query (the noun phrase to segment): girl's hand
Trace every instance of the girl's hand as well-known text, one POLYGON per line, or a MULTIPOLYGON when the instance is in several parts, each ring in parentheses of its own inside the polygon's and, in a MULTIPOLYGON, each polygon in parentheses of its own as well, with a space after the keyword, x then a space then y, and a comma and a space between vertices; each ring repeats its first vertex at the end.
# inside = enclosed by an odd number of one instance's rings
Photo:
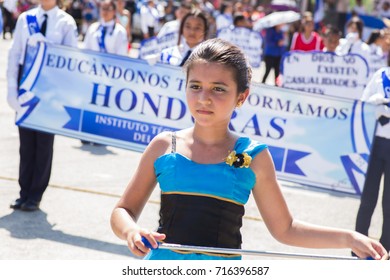
POLYGON ((360 258, 363 259, 372 258, 375 260, 385 260, 389 259, 389 255, 385 248, 378 241, 371 239, 366 236, 356 232, 353 235, 351 248, 356 255, 360 258))
POLYGON ((152 246, 153 248, 157 248, 158 247, 157 242, 160 241, 164 240, 166 236, 163 234, 156 232, 151 232, 146 229, 141 229, 131 232, 128 234, 127 239, 128 247, 133 254, 140 257, 144 257, 151 249, 148 248, 142 241, 142 237, 145 237, 149 242, 152 246))

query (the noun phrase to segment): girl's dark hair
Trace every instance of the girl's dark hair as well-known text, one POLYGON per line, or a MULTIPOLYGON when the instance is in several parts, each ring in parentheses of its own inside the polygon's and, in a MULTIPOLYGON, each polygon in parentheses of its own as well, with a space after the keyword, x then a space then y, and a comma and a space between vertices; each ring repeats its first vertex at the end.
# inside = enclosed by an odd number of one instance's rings
POLYGON ((338 28, 338 27, 331 25, 327 25, 323 34, 324 37, 328 37, 332 35, 336 35, 341 37, 342 35, 341 31, 338 28))
POLYGON ((118 10, 117 9, 117 6, 114 0, 110 0, 106 2, 109 2, 114 11, 118 10))
POLYGON ((375 43, 376 40, 382 37, 384 37, 384 31, 379 29, 376 29, 371 32, 369 37, 366 43, 369 45, 375 43))
POLYGON ((207 38, 208 34, 209 26, 207 18, 204 13, 202 13, 199 9, 195 9, 189 13, 185 15, 181 21, 179 31, 178 45, 180 45, 181 41, 181 36, 182 36, 185 23, 189 17, 192 17, 199 18, 203 21, 204 25, 204 38, 207 38))
POLYGON ((221 13, 219 14, 224 14, 226 9, 233 4, 229 3, 230 2, 224 2, 222 3, 221 3, 219 12, 221 13))
POLYGON ((231 69, 237 84, 237 89, 240 94, 249 88, 252 76, 252 72, 244 53, 236 46, 224 40, 218 38, 214 38, 203 42, 196 47, 187 61, 184 66, 187 76, 192 66, 198 62, 215 63, 225 66, 231 69))
POLYGON ((363 31, 364 24, 362 20, 358 16, 354 16, 347 22, 346 26, 347 28, 354 24, 355 24, 359 34, 359 37, 361 40, 363 31))
POLYGON ((56 0, 56 4, 60 9, 64 7, 64 5, 63 0, 56 0))

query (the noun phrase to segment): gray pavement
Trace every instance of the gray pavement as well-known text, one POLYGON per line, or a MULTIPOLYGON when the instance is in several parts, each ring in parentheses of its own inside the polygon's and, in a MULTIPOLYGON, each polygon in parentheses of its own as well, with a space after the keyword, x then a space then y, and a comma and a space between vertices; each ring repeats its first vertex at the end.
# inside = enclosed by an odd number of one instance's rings
MULTIPOLYGON (((15 116, 6 103, 6 59, 10 40, 0 40, 0 87, 1 91, 0 106, 0 260, 121 260, 134 259, 123 242, 114 235, 110 228, 109 219, 112 209, 124 190, 136 167, 141 154, 136 152, 109 147, 82 146, 79 140, 59 136, 55 139, 53 167, 50 183, 41 203, 41 210, 30 213, 9 209, 10 202, 18 197, 19 187, 17 182, 19 161, 18 152, 18 133, 13 121, 15 116)), ((281 182, 284 194, 292 212, 296 218, 320 224, 353 229, 359 201, 357 197, 315 190, 287 182, 281 182)), ((349 255, 349 250, 316 250, 290 247, 279 243, 271 237, 261 219, 252 198, 247 205, 242 232, 244 249, 316 254, 349 255)), ((158 226, 159 192, 157 188, 145 207, 139 222, 142 226, 154 229, 158 226)), ((382 218, 379 210, 375 210, 370 235, 379 238, 382 218)), ((243 259, 264 259, 264 257, 247 256, 243 259)), ((258 70, 254 80, 261 76, 258 70)))

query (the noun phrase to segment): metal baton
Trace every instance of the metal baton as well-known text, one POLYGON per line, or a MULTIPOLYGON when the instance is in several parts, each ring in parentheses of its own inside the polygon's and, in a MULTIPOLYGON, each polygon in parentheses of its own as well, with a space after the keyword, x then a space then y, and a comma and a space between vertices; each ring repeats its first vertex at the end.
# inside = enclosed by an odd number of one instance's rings
MULTIPOLYGON (((198 253, 211 253, 226 254, 247 255, 264 256, 284 258, 292 258, 307 259, 316 260, 314 259, 323 260, 357 260, 360 258, 354 257, 340 256, 307 254, 293 253, 289 253, 270 251, 262 251, 254 250, 238 249, 226 248, 210 247, 196 246, 186 245, 167 243, 158 243, 158 249, 173 250, 184 251, 188 251, 198 253)), ((142 236, 142 241, 149 249, 154 249, 146 238, 142 236)))

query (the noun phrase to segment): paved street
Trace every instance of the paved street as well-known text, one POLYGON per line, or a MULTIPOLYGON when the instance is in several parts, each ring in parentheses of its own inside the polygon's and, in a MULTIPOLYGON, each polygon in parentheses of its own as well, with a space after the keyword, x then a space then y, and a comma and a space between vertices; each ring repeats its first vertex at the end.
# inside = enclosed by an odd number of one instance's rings
MULTIPOLYGON (((10 202, 18 197, 19 188, 17 183, 19 158, 18 153, 18 133, 13 121, 15 115, 6 102, 6 61, 10 40, 0 40, 0 87, 1 91, 0 106, 0 259, 27 260, 37 259, 42 260, 96 260, 109 259, 124 260, 134 258, 129 252, 123 241, 119 240, 112 232, 109 223, 110 213, 133 173, 140 158, 140 153, 109 147, 83 146, 79 140, 58 136, 55 140, 53 168, 50 184, 43 198, 40 211, 29 213, 9 209, 10 202)), ((294 216, 305 221, 327 225, 353 229, 360 199, 351 196, 310 189, 282 181, 284 193, 294 216)), ((349 250, 312 250, 290 247, 279 243, 271 237, 262 221, 252 198, 246 208, 246 214, 242 231, 245 249, 301 253, 344 255, 349 255, 349 250)), ((144 227, 155 229, 158 221, 159 191, 156 189, 146 206, 139 222, 144 227)), ((376 210, 373 220, 372 237, 379 238, 381 222, 380 211, 376 210)), ((244 259, 264 258, 245 255, 244 259)), ((255 77, 259 76, 259 70, 255 77)))

